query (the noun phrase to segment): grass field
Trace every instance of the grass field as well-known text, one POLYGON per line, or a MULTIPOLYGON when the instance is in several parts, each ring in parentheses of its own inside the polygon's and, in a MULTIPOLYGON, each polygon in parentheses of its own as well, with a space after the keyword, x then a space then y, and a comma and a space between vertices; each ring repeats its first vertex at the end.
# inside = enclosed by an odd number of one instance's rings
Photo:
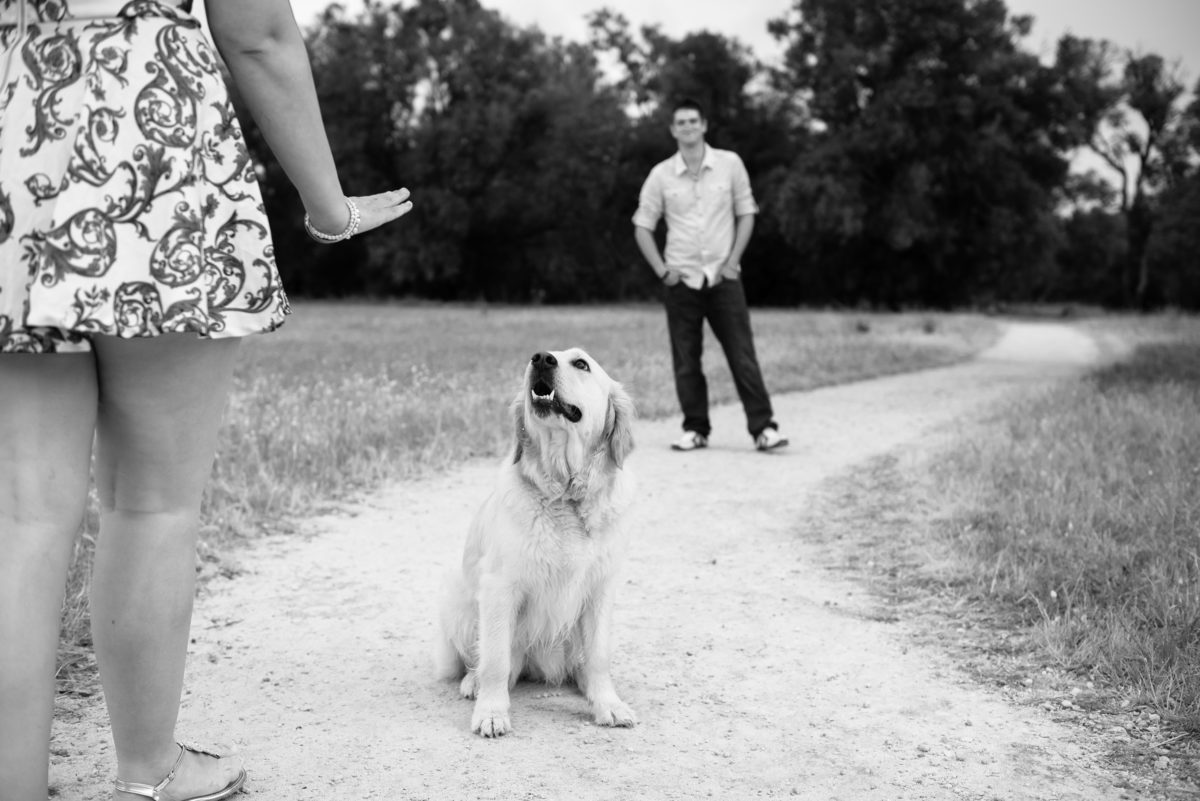
MULTIPOLYGON (((658 305, 607 307, 517 307, 299 302, 287 324, 275 334, 245 340, 210 487, 204 502, 199 552, 205 573, 230 569, 223 557, 242 540, 289 529, 294 520, 353 492, 366 491, 388 481, 431 474, 475 457, 497 457, 509 446, 508 406, 517 393, 526 361, 536 351, 583 346, 629 389, 643 418, 677 415, 664 313, 658 305)), ((999 330, 993 321, 976 315, 844 313, 756 309, 753 318, 759 357, 769 389, 777 394, 961 361, 994 341, 999 330)), ((96 526, 92 514, 77 548, 64 611, 60 677, 65 688, 86 691, 92 680, 86 596, 96 526)), ((712 403, 736 401, 733 386, 715 340, 708 335, 706 363, 712 403)))
MULTIPOLYGON (((664 315, 658 307, 572 308, 521 308, 312 304, 303 307, 280 333, 247 342, 234 392, 210 505, 219 524, 242 530, 303 509, 312 498, 326 498, 388 479, 426 473, 474 456, 498 456, 508 444, 507 411, 523 377, 525 363, 534 352, 580 345, 589 351, 633 394, 641 416, 654 418, 677 414, 664 315)), ((996 328, 988 320, 966 316, 865 316, 763 310, 753 316, 760 360, 772 392, 791 391, 954 362, 994 340, 996 328)), ((714 404, 737 399, 715 341, 710 339, 706 360, 714 404)))
POLYGON ((880 589, 905 603, 930 604, 959 620, 972 619, 1001 638, 982 637, 996 651, 1065 670, 1097 689, 1088 701, 1094 708, 1147 707, 1161 714, 1181 736, 1200 736, 1200 318, 1165 316, 1097 318, 1079 323, 1103 341, 1123 341, 1134 346, 1125 360, 1042 395, 1019 401, 939 454, 926 474, 887 465, 855 495, 878 508, 858 511, 890 524, 874 526, 860 558, 873 561, 880 589))
POLYGON ((1019 612, 1038 629, 1043 650, 1064 667, 1087 674, 1150 703, 1192 731, 1200 733, 1200 320, 1164 317, 1145 320, 1127 319, 1115 323, 1137 347, 1128 361, 1099 371, 1086 381, 1013 408, 999 434, 966 445, 942 466, 951 493, 973 487, 975 504, 941 529, 964 558, 964 573, 987 578, 975 588, 1019 612))

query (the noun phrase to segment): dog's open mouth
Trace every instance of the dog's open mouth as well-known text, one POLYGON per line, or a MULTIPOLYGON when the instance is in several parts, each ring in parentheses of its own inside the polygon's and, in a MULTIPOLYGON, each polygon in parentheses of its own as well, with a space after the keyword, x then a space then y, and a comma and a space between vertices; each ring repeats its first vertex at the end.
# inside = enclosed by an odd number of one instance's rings
POLYGON ((564 417, 572 423, 578 422, 582 417, 582 412, 578 407, 564 402, 558 398, 555 389, 542 379, 537 379, 530 388, 531 406, 534 414, 540 417, 545 417, 551 414, 558 414, 564 417))

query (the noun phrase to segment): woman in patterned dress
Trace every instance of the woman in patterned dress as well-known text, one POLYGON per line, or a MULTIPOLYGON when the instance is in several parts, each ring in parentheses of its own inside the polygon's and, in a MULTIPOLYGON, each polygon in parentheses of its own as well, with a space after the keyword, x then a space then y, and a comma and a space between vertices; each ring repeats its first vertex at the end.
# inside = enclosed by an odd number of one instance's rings
MULTIPOLYGON (((101 517, 90 596, 94 642, 117 754, 116 798, 219 799, 238 792, 245 775, 237 760, 183 748, 174 741, 194 591, 195 542, 201 495, 209 474, 239 337, 275 329, 289 312, 253 170, 212 49, 191 9, 191 0, 0 0, 0 798, 15 801, 46 800, 57 636, 65 578, 87 499, 92 453, 101 517)), ((211 36, 271 148, 300 193, 310 234, 319 241, 336 241, 392 221, 411 209, 407 189, 347 200, 342 192, 323 127, 304 44, 287 0, 208 0, 206 12, 211 36)))

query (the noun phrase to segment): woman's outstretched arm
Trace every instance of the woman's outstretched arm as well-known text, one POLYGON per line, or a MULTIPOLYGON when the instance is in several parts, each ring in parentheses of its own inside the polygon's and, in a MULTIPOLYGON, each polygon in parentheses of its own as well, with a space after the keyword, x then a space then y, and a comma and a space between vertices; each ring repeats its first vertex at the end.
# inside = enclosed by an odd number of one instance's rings
MULTIPOLYGON (((289 0, 206 0, 205 7, 213 41, 228 67, 239 92, 272 151, 298 191, 314 228, 333 235, 345 229, 350 218, 322 119, 306 49, 289 0)), ((406 214, 412 207, 406 188, 355 199, 362 215, 358 231, 369 230, 406 214)))

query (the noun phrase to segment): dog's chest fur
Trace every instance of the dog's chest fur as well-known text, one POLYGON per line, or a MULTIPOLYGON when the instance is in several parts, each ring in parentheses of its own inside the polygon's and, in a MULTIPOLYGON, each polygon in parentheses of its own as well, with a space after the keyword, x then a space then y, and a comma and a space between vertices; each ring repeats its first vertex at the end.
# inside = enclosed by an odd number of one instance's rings
POLYGON ((589 599, 593 599, 614 570, 620 535, 608 515, 600 515, 580 502, 565 500, 543 500, 531 510, 529 529, 523 541, 522 575, 519 582, 524 597, 517 623, 520 638, 529 643, 559 641, 577 622, 589 599))
POLYGON ((574 578, 585 576, 608 564, 612 558, 615 534, 610 516, 598 514, 583 502, 571 500, 543 500, 530 510, 530 525, 523 543, 526 572, 533 586, 543 589, 572 582, 574 578))

